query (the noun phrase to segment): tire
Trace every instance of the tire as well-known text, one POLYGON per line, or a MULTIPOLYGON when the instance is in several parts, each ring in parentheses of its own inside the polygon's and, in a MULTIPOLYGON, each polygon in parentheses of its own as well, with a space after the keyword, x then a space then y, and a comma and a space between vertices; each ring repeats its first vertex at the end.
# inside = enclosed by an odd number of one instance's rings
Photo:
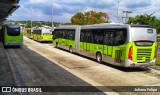
POLYGON ((96 56, 96 60, 98 63, 102 63, 102 57, 101 53, 97 53, 96 56))
POLYGON ((69 48, 69 52, 72 53, 73 53, 73 49, 71 45, 69 48))

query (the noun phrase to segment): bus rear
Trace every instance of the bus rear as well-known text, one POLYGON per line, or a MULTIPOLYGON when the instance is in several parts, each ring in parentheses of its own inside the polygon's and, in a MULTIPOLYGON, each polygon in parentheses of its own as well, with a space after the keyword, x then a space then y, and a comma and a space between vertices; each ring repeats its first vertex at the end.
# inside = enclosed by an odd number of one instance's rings
POLYGON ((156 33, 156 29, 150 26, 138 25, 130 25, 129 34, 129 42, 126 49, 127 53, 126 55, 127 59, 125 61, 125 67, 146 67, 150 65, 154 65, 156 60, 157 52, 157 48, 156 33))
POLYGON ((4 31, 4 46, 21 46, 23 43, 23 36, 21 27, 16 25, 9 25, 5 26, 5 27, 3 31, 4 31))
POLYGON ((47 29, 43 28, 42 31, 41 38, 38 40, 43 41, 52 41, 52 33, 51 29, 47 29))

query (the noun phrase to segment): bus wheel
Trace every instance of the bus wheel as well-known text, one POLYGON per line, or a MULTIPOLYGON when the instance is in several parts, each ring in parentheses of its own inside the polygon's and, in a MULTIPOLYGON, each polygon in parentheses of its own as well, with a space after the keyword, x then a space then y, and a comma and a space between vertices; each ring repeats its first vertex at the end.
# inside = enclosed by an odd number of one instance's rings
POLYGON ((73 53, 73 49, 71 45, 69 48, 70 53, 73 53))
POLYGON ((102 57, 101 53, 97 53, 96 55, 96 59, 98 63, 102 63, 102 57))

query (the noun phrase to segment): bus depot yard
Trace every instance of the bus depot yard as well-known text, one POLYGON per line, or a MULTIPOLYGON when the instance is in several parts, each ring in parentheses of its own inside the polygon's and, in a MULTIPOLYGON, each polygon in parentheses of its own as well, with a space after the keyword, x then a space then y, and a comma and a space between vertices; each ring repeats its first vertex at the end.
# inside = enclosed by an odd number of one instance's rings
MULTIPOLYGON (((24 44, 21 48, 13 47, 8 48, 4 49, 4 48, 0 48, 1 56, 0 54, 1 59, 3 58, 4 60, 1 60, 0 74, 3 75, 3 78, 0 78, 0 85, 5 86, 15 85, 30 86, 85 86, 89 86, 91 85, 96 87, 97 86, 147 86, 159 86, 160 84, 160 79, 159 74, 160 74, 158 70, 150 69, 127 68, 123 68, 112 65, 111 65, 104 63, 100 64, 98 63, 94 60, 78 55, 74 54, 72 54, 62 49, 55 48, 54 49, 52 44, 46 43, 40 43, 36 41, 30 39, 26 37, 24 37, 24 44)), ((159 92, 148 92, 150 93, 144 92, 115 92, 119 89, 115 87, 113 91, 109 92, 107 91, 103 93, 101 92, 80 93, 76 92, 66 92, 70 95, 101 95, 105 94, 110 95, 130 95, 134 94, 139 95, 148 95, 152 94, 155 95, 159 95, 159 92)), ((60 92, 54 92, 53 94, 49 93, 49 95, 59 94, 62 95, 66 95, 66 93, 60 92)), ((34 93, 30 93, 31 95, 34 93)), ((2 43, 1 46, 2 47, 2 43)))
MULTIPOLYGON (((2 42, 0 45, 0 60, 1 65, 0 68, 0 85, 3 86, 80 86, 84 87, 89 86, 93 86, 97 88, 107 86, 107 91, 106 89, 101 92, 66 92, 68 93, 62 92, 51 92, 46 94, 51 95, 67 95, 65 94, 72 95, 106 95, 104 94, 111 95, 159 95, 159 92, 148 92, 142 91, 144 92, 133 91, 135 90, 126 92, 126 87, 139 86, 150 86, 148 87, 156 86, 160 86, 160 71, 158 70, 158 66, 151 68, 128 68, 117 66, 113 64, 109 64, 106 62, 96 62, 97 59, 86 57, 82 55, 73 53, 74 51, 69 48, 64 49, 60 48, 55 48, 56 44, 52 43, 46 43, 41 41, 43 40, 38 40, 39 33, 36 28, 33 32, 32 37, 26 37, 29 35, 23 36, 23 41, 24 45, 20 47, 11 47, 3 48, 2 42), (123 87, 121 92, 118 87, 123 87), (114 88, 112 87, 109 86, 114 86, 114 88)), ((123 31, 125 34, 125 30, 121 29, 119 31, 123 34, 123 31)), ((52 32, 54 38, 58 39, 58 36, 55 36, 52 32)), ((70 35, 70 39, 74 39, 73 35, 70 35)), ((63 27, 59 27, 59 30, 63 30, 65 28, 61 29, 63 27)), ((51 35, 44 35, 43 39, 44 38, 51 35)), ((159 61, 159 54, 157 60, 157 65, 159 61)), ((73 34, 72 28, 69 33, 73 34)), ((102 36, 99 33, 96 37, 102 36)), ((146 44, 150 46, 150 42, 146 44)), ((35 95, 35 93, 28 93, 31 94, 35 95)), ((123 44, 122 40, 120 44, 123 44)), ((57 46, 60 47, 59 43, 57 46)), ((126 35, 121 35, 122 37, 126 35)), ((60 39, 64 41, 64 39, 60 39)), ((83 28, 86 29, 87 27, 83 28)), ((153 44, 156 45, 156 43, 153 44)), ((44 95, 44 93, 41 94, 44 95)), ((57 35, 59 34, 54 34, 57 35)), ((12 93, 15 94, 17 93, 12 93)))
MULTIPOLYGON (((154 22, 145 25, 137 24, 108 23, 109 17, 107 13, 90 11, 83 13, 86 21, 82 21, 76 18, 76 14, 71 18, 71 22, 64 26, 59 24, 53 29, 53 21, 49 23, 30 20, 21 22, 29 29, 23 34, 21 26, 15 24, 7 24, 7 20, 1 27, 0 34, 0 84, 3 94, 0 89, 0 95, 70 95, 159 95, 160 89, 160 54, 159 41, 157 44, 157 32, 159 32, 159 20, 153 17, 154 22), (102 18, 102 24, 88 23, 89 22, 94 22, 94 18, 87 21, 87 16, 92 16, 92 14, 96 14, 98 23, 100 18, 102 18), (35 87, 41 88, 34 92, 40 92, 38 93, 31 93, 35 90, 22 90, 26 88, 35 87), (154 25, 155 22, 156 27, 151 26, 149 25, 154 25), (76 25, 76 23, 84 23, 82 24, 76 25), (17 91, 16 87, 21 87, 17 91), (11 91, 6 91, 8 87, 11 91), (54 87, 54 89, 50 89, 50 87, 54 87), (12 89, 9 87, 14 86, 12 89), (93 87, 91 89, 87 87, 93 87), (47 25, 52 27, 47 27, 47 25)), ((7 17, 19 7, 19 0, 0 0, 0 22, 5 21, 7 17)), ((147 18, 152 16, 153 12, 150 16, 146 14, 147 18)), ((139 21, 139 17, 134 18, 139 21)), ((26 3, 22 6, 29 5, 26 3)), ((34 11, 31 7, 30 11, 34 11)), ((141 20, 144 16, 140 16, 141 20)), ((144 22, 150 22, 150 18, 149 21, 144 22)))

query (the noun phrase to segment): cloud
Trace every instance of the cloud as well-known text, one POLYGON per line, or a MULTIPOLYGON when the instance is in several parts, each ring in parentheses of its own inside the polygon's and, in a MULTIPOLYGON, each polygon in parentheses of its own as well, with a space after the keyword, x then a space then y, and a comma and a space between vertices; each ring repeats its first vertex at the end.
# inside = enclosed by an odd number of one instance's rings
MULTIPOLYGON (((21 6, 13 15, 9 17, 9 19, 22 20, 31 20, 29 19, 38 20, 51 21, 52 19, 52 4, 53 6, 53 15, 54 21, 65 22, 69 22, 71 17, 72 16, 76 13, 79 12, 83 12, 91 10, 107 12, 109 13, 110 19, 111 21, 115 21, 117 13, 117 8, 118 2, 115 0, 20 0, 20 6, 21 6)), ((145 12, 148 11, 148 9, 151 13, 153 11, 158 11, 158 8, 160 7, 155 7, 155 9, 150 9, 150 10, 147 8, 150 7, 157 5, 155 4, 160 4, 160 0, 133 0, 135 1, 127 0, 120 0, 119 5, 119 18, 122 17, 122 11, 130 10, 134 12, 131 15, 136 13, 138 11, 136 10, 142 9, 141 12, 145 12)), ((160 14, 156 12, 156 16, 160 16, 160 14)))
POLYGON ((46 4, 47 5, 52 4, 52 0, 30 0, 25 2, 27 3, 25 4, 44 4, 42 5, 46 4))
POLYGON ((134 3, 132 0, 132 2, 128 0, 124 0, 127 2, 123 2, 123 6, 127 8, 128 9, 134 9, 146 7, 151 5, 151 0, 134 0, 134 3))

